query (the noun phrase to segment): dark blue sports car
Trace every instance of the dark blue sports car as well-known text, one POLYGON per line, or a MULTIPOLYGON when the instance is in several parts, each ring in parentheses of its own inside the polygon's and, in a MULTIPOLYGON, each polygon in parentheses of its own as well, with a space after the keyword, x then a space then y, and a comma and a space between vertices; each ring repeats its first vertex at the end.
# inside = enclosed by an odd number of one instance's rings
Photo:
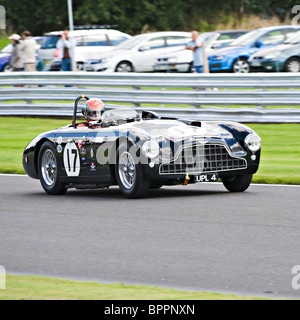
POLYGON ((198 121, 169 117, 163 117, 148 111, 143 111, 140 116, 134 109, 120 109, 108 110, 103 113, 101 121, 89 127, 79 127, 76 119, 77 107, 75 102, 73 123, 64 127, 41 134, 31 141, 26 148, 23 155, 23 165, 28 175, 33 178, 40 179, 42 186, 48 194, 63 194, 70 188, 104 188, 118 184, 123 194, 129 198, 136 198, 144 196, 150 188, 159 188, 164 185, 185 185, 199 182, 216 181, 221 180, 226 188, 232 192, 241 192, 246 190, 252 181, 252 177, 258 169, 260 157, 261 140, 257 134, 247 126, 232 122, 198 121))

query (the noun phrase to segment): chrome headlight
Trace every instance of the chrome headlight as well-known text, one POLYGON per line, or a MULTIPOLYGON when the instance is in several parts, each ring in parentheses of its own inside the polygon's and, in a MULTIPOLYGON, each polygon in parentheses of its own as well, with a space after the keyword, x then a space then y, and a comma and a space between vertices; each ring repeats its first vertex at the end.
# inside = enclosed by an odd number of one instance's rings
POLYGON ((221 60, 225 57, 222 55, 218 55, 216 56, 215 56, 211 59, 216 60, 221 60))
POLYGON ((169 58, 168 61, 169 63, 173 63, 173 64, 177 63, 177 58, 169 58))
POLYGON ((158 157, 160 150, 160 148, 157 142, 152 140, 149 140, 144 143, 142 147, 142 151, 145 156, 152 159, 158 157))
POLYGON ((270 55, 266 55, 265 58, 266 60, 270 60, 275 59, 277 58, 277 54, 268 54, 270 55))
POLYGON ((102 60, 90 60, 89 63, 92 64, 98 64, 102 63, 102 60))
POLYGON ((106 63, 110 61, 111 59, 111 57, 107 57, 102 59, 102 63, 106 63))
POLYGON ((245 138, 244 143, 245 141, 245 145, 250 151, 254 152, 258 151, 261 147, 261 139, 258 135, 254 134, 250 134, 245 138))

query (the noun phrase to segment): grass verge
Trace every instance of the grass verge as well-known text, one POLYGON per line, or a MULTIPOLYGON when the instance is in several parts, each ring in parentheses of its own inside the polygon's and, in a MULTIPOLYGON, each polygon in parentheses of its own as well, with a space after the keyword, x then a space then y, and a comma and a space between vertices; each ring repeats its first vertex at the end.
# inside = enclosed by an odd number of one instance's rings
MULTIPOLYGON (((300 184, 300 124, 249 124, 248 126, 255 130, 262 137, 262 154, 260 166, 257 174, 255 174, 253 182, 260 183, 300 184)), ((22 164, 22 154, 25 147, 34 137, 43 132, 63 126, 71 122, 71 120, 53 119, 23 118, 11 117, 0 117, 0 173, 25 173, 22 164)))
POLYGON ((97 282, 87 282, 37 276, 18 276, 8 274, 6 277, 6 290, 0 290, 0 300, 260 300, 268 298, 251 297, 229 294, 225 294, 205 292, 184 291, 173 289, 169 289, 143 285, 126 285, 121 283, 111 284, 101 284, 97 282))

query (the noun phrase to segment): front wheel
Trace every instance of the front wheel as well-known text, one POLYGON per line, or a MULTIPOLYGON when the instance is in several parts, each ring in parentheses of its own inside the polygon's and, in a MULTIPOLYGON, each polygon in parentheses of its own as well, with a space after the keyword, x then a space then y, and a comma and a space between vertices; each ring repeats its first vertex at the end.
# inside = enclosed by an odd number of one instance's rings
POLYGON ((247 60, 243 58, 239 59, 237 59, 234 63, 232 67, 232 72, 237 73, 249 73, 250 71, 250 66, 247 60))
POLYGON ((251 174, 246 174, 244 175, 239 175, 231 177, 226 177, 222 178, 222 180, 223 184, 228 191, 233 192, 242 192, 246 190, 250 185, 252 180, 253 175, 251 174))
POLYGON ((9 72, 13 71, 9 63, 7 63, 3 66, 2 71, 3 72, 9 72))
POLYGON ((145 179, 144 174, 142 168, 142 164, 137 160, 139 151, 136 146, 128 142, 122 142, 118 148, 117 152, 117 156, 115 168, 115 173, 118 184, 122 193, 128 198, 140 198, 144 196, 149 189, 150 184, 149 181, 145 179))
POLYGON ((123 62, 120 62, 117 66, 115 71, 118 72, 122 72, 124 73, 129 72, 133 72, 133 65, 132 67, 131 63, 125 61, 121 61, 123 62))
POLYGON ((59 195, 64 194, 67 190, 64 184, 60 183, 58 175, 57 161, 56 156, 56 151, 52 143, 46 141, 42 146, 39 152, 38 159, 38 168, 39 178, 42 186, 47 193, 51 195, 59 195))

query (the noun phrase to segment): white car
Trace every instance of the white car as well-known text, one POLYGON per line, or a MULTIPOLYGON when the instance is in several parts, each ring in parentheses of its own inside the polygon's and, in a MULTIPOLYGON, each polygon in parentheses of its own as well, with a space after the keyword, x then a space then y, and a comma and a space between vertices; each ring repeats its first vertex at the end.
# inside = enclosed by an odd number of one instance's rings
MULTIPOLYGON (((133 37, 132 36, 114 29, 83 29, 71 31, 69 35, 75 39, 76 46, 74 51, 77 70, 83 70, 84 63, 89 59, 92 59, 103 53, 111 50, 124 41, 133 37)), ((60 70, 61 62, 59 58, 59 49, 56 49, 56 45, 62 32, 63 31, 57 31, 44 34, 46 37, 41 46, 38 57, 39 64, 38 65, 38 70, 42 71, 55 70, 60 70)))
POLYGON ((153 72, 153 66, 157 58, 175 50, 183 50, 188 42, 191 40, 191 32, 186 32, 166 31, 164 32, 160 32, 148 33, 135 36, 130 39, 125 41, 107 54, 103 54, 94 59, 90 59, 85 65, 85 70, 88 71, 125 72, 153 72))
MULTIPOLYGON (((193 72, 193 55, 191 50, 186 50, 185 48, 182 50, 175 50, 167 55, 162 56, 158 57, 156 61, 153 66, 153 70, 157 72, 163 71, 164 72, 193 72)), ((235 39, 248 32, 247 31, 241 30, 223 30, 225 31, 205 32, 200 34, 199 36, 205 44, 206 53, 208 53, 215 49, 223 48, 228 45, 235 39)))

